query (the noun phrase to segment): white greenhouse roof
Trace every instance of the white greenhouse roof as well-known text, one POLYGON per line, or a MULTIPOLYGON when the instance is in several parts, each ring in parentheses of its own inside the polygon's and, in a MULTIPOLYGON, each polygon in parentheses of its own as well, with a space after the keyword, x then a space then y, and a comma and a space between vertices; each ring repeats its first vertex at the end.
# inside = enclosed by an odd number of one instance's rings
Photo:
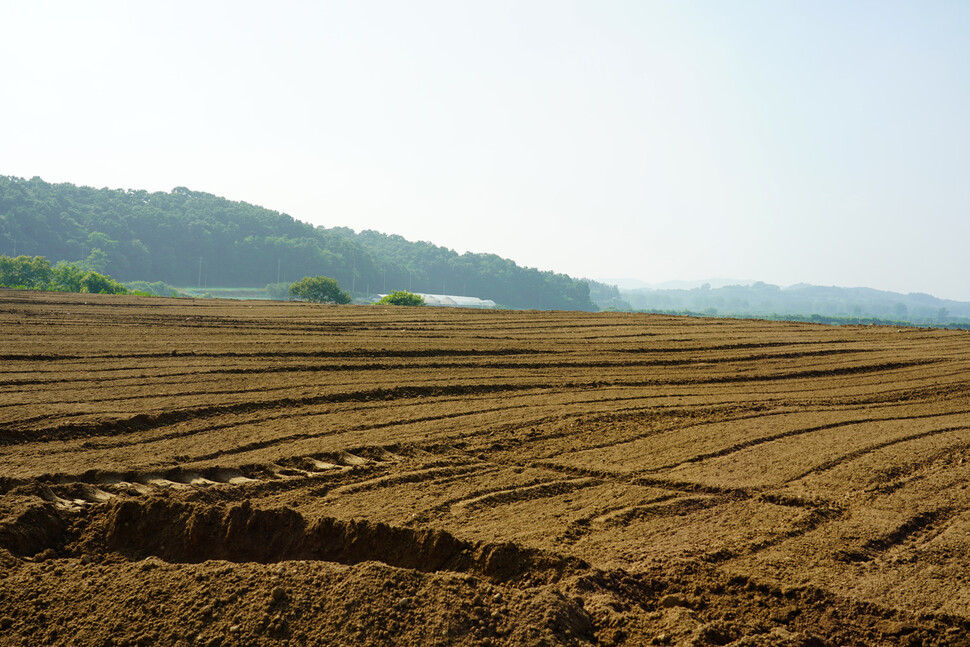
MULTIPOLYGON (((496 303, 492 300, 482 299, 475 297, 452 295, 414 293, 423 298, 426 305, 430 306, 445 307, 486 308, 492 308, 496 307, 496 303)), ((380 298, 387 295, 381 294, 380 298)))

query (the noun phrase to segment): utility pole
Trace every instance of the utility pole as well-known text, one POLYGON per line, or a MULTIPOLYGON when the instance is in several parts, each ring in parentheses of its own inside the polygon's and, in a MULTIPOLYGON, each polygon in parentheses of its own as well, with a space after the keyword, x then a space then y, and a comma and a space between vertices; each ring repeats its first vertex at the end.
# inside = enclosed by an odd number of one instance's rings
POLYGON ((409 271, 409 280, 408 291, 411 292, 412 290, 412 272, 409 268, 408 273, 409 271))
POLYGON ((355 263, 353 267, 352 281, 352 285, 351 294, 355 294, 356 269, 356 265, 355 263))
POLYGON ((278 259, 277 277, 276 282, 279 283, 280 281, 280 275, 281 259, 278 259))
POLYGON ((383 269, 383 292, 387 294, 386 283, 386 265, 383 269))
POLYGON ((199 258, 198 282, 198 288, 201 289, 202 287, 202 270, 203 258, 201 255, 199 258))

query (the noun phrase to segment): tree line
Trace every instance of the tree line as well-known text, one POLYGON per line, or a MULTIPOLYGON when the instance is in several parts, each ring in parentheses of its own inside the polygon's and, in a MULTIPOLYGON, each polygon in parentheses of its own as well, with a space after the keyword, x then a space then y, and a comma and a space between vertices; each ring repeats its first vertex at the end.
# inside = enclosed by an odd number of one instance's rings
POLYGON ((242 287, 295 282, 304 277, 321 275, 335 278, 343 289, 355 296, 403 290, 413 292, 475 296, 514 308, 596 310, 587 282, 561 274, 524 267, 493 254, 459 254, 447 248, 372 231, 357 233, 348 228, 313 226, 276 211, 179 187, 168 193, 83 187, 68 183, 52 184, 42 180, 0 176, 0 252, 11 256, 30 255, 74 262, 77 266, 124 281, 140 280, 182 286, 242 287))
POLYGON ((112 278, 91 270, 87 270, 73 263, 59 263, 53 266, 48 259, 39 256, 31 257, 25 255, 14 257, 3 255, 0 258, 0 287, 8 288, 83 293, 118 294, 149 294, 145 292, 130 290, 112 278))

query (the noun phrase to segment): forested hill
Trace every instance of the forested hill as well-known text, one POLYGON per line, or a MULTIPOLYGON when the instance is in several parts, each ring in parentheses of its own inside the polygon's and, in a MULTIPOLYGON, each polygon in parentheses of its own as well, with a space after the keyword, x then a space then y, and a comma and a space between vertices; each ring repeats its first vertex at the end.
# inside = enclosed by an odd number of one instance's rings
POLYGON ((305 276, 324 275, 337 279, 343 289, 359 294, 404 290, 476 296, 513 308, 595 310, 587 282, 559 274, 524 267, 492 254, 462 254, 424 242, 412 243, 399 236, 367 231, 357 234, 352 229, 315 227, 279 212, 179 187, 169 193, 103 189, 0 176, 0 255, 43 255, 52 260, 83 261, 85 265, 119 280, 163 281, 178 286, 261 286, 282 281, 295 281, 305 276))

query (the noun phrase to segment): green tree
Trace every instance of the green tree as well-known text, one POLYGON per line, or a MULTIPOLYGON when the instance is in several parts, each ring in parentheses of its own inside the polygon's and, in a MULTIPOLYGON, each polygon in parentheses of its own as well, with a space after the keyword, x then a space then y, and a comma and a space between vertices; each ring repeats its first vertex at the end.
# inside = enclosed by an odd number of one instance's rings
POLYGON ((110 262, 110 260, 107 253, 100 248, 93 248, 87 258, 79 263, 86 269, 95 272, 101 273, 105 272, 110 262))
POLYGON ((394 291, 380 299, 377 303, 379 305, 417 306, 425 305, 423 297, 407 291, 394 291))
POLYGON ((52 268, 49 260, 40 256, 31 257, 21 256, 14 258, 0 255, 0 287, 9 287, 58 291, 115 294, 127 294, 128 290, 112 278, 93 271, 86 271, 74 264, 61 262, 52 268))
POLYGON ((80 280, 80 292, 85 293, 116 294, 127 294, 128 292, 125 287, 107 276, 91 271, 87 271, 80 280))
POLYGON ((351 302, 351 296, 339 288, 337 281, 331 278, 322 276, 306 277, 290 286, 289 295, 303 300, 320 303, 330 303, 345 304, 351 302))
POLYGON ((0 257, 0 287, 14 287, 36 289, 45 289, 53 276, 50 263, 46 258, 39 256, 20 256, 13 258, 5 255, 0 257))
POLYGON ((103 250, 105 253, 109 253, 115 250, 118 246, 118 241, 113 240, 107 235, 98 231, 92 231, 87 238, 87 246, 93 249, 96 248, 103 250))
POLYGON ((51 282, 51 289, 55 291, 72 292, 81 292, 81 281, 86 273, 77 264, 61 262, 53 267, 53 274, 51 282))

